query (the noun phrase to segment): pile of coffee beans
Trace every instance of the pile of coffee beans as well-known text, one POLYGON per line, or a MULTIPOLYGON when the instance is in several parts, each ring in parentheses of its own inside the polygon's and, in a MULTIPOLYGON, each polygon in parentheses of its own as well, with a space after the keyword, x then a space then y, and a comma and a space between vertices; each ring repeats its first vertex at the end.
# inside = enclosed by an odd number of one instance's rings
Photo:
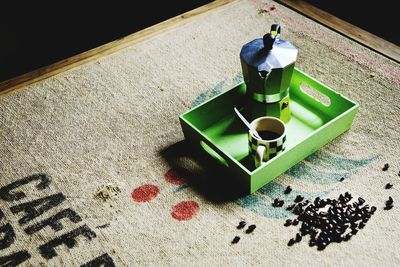
MULTIPOLYGON (((299 231, 294 238, 291 238, 288 243, 288 247, 303 240, 303 237, 309 235, 309 247, 315 246, 320 250, 325 249, 330 243, 335 242, 339 243, 343 241, 348 241, 362 229, 364 228, 366 224, 377 209, 375 206, 369 206, 361 196, 356 199, 348 192, 342 194, 336 199, 329 199, 331 198, 322 199, 319 197, 315 198, 312 202, 299 195, 294 199, 294 203, 287 206, 286 210, 290 211, 298 217, 294 219, 287 219, 283 225, 287 227, 300 225, 299 231)), ((389 210, 393 208, 394 199, 390 196, 385 202, 384 210, 389 210)), ((276 207, 282 207, 284 203, 283 200, 275 199, 271 206, 276 207)), ((292 190, 291 186, 287 186, 283 193, 290 194, 292 190)), ((381 171, 387 171, 389 168, 389 164, 385 163, 381 171)), ((387 183, 384 189, 391 189, 394 185, 391 183, 387 183)), ((342 182, 346 178, 342 177, 339 181, 342 182)), ((400 172, 397 174, 400 176, 400 172)))
POLYGON ((309 246, 316 246, 318 250, 322 250, 332 242, 340 242, 350 240, 352 236, 357 234, 359 230, 363 228, 374 213, 377 208, 366 204, 364 199, 360 197, 351 203, 350 202, 353 198, 349 192, 342 194, 336 199, 322 199, 317 196, 312 203, 308 200, 304 200, 304 197, 298 195, 295 200, 296 204, 288 206, 286 210, 291 210, 297 217, 295 220, 287 219, 284 226, 295 226, 300 223, 299 233, 293 238, 289 240, 288 245, 289 247, 302 240, 305 235, 310 235, 309 246))

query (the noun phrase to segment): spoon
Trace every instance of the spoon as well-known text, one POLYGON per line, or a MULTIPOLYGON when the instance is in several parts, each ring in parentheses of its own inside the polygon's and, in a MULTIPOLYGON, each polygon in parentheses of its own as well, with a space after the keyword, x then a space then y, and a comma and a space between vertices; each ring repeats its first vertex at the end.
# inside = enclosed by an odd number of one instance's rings
POLYGON ((259 135, 258 133, 251 125, 242 115, 237 109, 238 108, 234 107, 234 110, 238 116, 244 123, 249 129, 252 134, 259 139, 262 139, 259 135))

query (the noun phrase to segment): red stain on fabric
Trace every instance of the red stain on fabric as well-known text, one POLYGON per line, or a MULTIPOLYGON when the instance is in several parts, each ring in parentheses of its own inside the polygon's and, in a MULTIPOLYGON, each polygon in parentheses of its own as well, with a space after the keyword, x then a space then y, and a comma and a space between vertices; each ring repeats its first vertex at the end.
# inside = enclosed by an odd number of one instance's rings
POLYGON ((172 184, 177 185, 181 185, 187 182, 182 178, 180 177, 179 176, 174 169, 169 169, 164 175, 166 181, 172 184))
POLYGON ((160 191, 158 187, 154 185, 148 184, 144 184, 134 189, 131 194, 133 200, 137 202, 145 202, 149 201, 154 198, 158 195, 160 191))
POLYGON ((197 202, 193 201, 182 201, 174 206, 172 209, 171 216, 175 219, 179 221, 189 220, 191 219, 197 214, 199 210, 199 206, 197 202))

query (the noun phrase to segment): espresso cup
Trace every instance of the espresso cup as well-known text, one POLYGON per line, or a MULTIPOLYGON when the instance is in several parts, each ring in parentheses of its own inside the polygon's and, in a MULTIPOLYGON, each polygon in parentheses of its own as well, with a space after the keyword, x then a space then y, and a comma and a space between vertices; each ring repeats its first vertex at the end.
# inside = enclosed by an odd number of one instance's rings
POLYGON ((249 152, 252 159, 256 168, 281 153, 285 150, 286 142, 286 129, 285 125, 283 121, 275 117, 268 116, 264 116, 256 119, 251 122, 251 126, 257 131, 261 138, 262 139, 258 138, 251 133, 251 131, 248 132, 249 148, 249 152))

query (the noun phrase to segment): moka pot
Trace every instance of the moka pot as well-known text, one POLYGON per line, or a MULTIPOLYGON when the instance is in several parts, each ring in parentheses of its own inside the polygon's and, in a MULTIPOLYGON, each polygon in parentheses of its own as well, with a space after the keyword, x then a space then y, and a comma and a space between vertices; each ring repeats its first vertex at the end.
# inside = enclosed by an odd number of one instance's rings
POLYGON ((246 86, 246 98, 245 111, 251 120, 263 116, 272 116, 282 119, 286 124, 290 119, 290 110, 289 87, 293 72, 298 50, 289 42, 279 38, 281 29, 279 24, 273 24, 269 33, 244 45, 240 53, 241 63, 244 79, 246 86))

